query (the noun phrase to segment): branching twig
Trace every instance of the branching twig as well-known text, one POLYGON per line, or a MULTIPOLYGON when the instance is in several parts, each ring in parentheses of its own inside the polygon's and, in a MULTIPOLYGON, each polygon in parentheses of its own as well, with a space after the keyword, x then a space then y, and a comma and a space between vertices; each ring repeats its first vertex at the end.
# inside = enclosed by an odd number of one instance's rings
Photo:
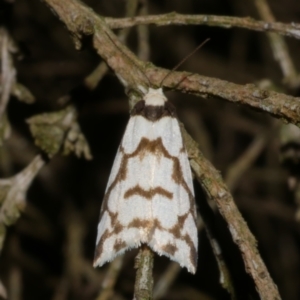
POLYGON ((20 215, 20 211, 24 208, 26 199, 26 194, 29 187, 37 174, 44 164, 44 160, 38 154, 26 168, 19 173, 13 177, 9 179, 4 179, 0 180, 0 190, 1 194, 0 205, 0 253, 2 249, 6 231, 4 226, 9 226, 16 222, 20 215))
POLYGON ((9 179, 4 179, 0 180, 1 187, 6 187, 8 190, 3 200, 0 211, 0 222, 6 225, 10 225, 14 223, 19 215, 19 212, 16 210, 22 209, 24 205, 25 197, 27 190, 37 174, 43 166, 45 162, 38 154, 27 167, 19 173, 13 177, 9 179))
MULTIPOLYGON (((87 18, 90 20, 89 23, 95 29, 94 38, 94 45, 100 56, 104 58, 109 66, 115 71, 119 78, 126 87, 134 88, 133 97, 136 93, 136 100, 140 99, 139 93, 145 92, 145 88, 148 84, 145 77, 146 74, 154 86, 159 86, 162 80, 170 70, 155 67, 140 61, 123 45, 118 40, 109 29, 104 21, 91 10, 75 0, 66 0, 62 2, 58 0, 45 0, 57 13, 66 24, 70 31, 74 33, 80 34, 87 18), (74 21, 71 15, 81 15, 82 17, 74 21), (141 73, 141 69, 145 69, 145 73, 141 73), (135 71, 128 72, 129 69, 134 69, 135 71)), ((300 107, 299 98, 294 97, 271 91, 261 90, 252 84, 244 85, 240 85, 218 79, 182 72, 173 72, 164 83, 165 86, 171 88, 175 87, 179 90, 197 95, 213 95, 235 103, 242 104, 268 113, 278 118, 283 119, 290 123, 297 124, 300 122, 300 107), (177 84, 182 81, 180 85, 177 84)))
POLYGON ((217 170, 203 157, 199 150, 197 145, 189 135, 187 132, 184 132, 184 139, 191 161, 190 160, 192 168, 197 178, 208 198, 215 202, 219 211, 227 223, 231 234, 234 241, 240 249, 245 265, 246 270, 254 280, 256 287, 261 299, 268 300, 280 299, 277 287, 274 283, 257 249, 257 244, 255 239, 236 206, 231 195, 217 170))

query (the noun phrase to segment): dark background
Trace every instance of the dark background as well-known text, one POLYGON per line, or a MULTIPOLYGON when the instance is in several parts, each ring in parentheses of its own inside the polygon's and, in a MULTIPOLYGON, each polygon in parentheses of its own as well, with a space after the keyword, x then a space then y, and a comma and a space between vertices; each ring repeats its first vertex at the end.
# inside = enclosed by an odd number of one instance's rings
MULTIPOLYGON (((25 167, 39 150, 34 144, 25 120, 38 113, 54 111, 63 108, 58 98, 71 93, 78 108, 80 126, 89 143, 94 160, 90 161, 69 156, 56 155, 39 174, 29 190, 27 208, 15 225, 10 227, 0 259, 0 277, 8 290, 21 287, 20 299, 96 299, 107 265, 93 273, 92 265, 97 223, 102 199, 112 163, 128 119, 128 102, 123 88, 111 70, 93 91, 89 90, 83 86, 83 80, 102 61, 87 40, 82 51, 76 51, 66 28, 43 2, 36 0, 18 0, 11 4, 2 0, 0 4, 0 22, 6 26, 21 50, 15 57, 18 81, 31 90, 37 101, 30 106, 12 98, 8 107, 8 116, 12 126, 12 134, 1 152, 0 170, 3 178, 11 176, 25 167), (85 267, 72 260, 72 252, 80 251, 85 267)), ((176 105, 179 117, 193 137, 197 140, 203 153, 225 177, 230 167, 246 150, 257 135, 265 131, 270 137, 260 154, 252 165, 240 178, 233 192, 236 203, 258 241, 259 250, 284 300, 296 300, 300 298, 300 246, 299 239, 300 227, 295 218, 297 208, 293 193, 288 187, 289 172, 280 165, 280 143, 277 132, 280 123, 266 114, 210 97, 204 99, 175 92, 167 92, 169 99, 176 105)), ((290 89, 284 85, 280 68, 274 59, 266 34, 235 28, 230 29, 202 26, 172 26, 158 27, 150 25, 150 61, 159 67, 172 68, 206 38, 212 39, 183 65, 180 69, 241 84, 254 83, 267 78, 280 90, 288 94, 299 95, 298 88, 290 89)), ((199 233, 199 259, 197 275, 193 276, 182 270, 164 299, 231 299, 219 283, 219 271, 204 230, 199 233)), ((258 299, 252 280, 245 272, 241 255, 232 241, 226 225, 218 213, 213 213, 207 203, 199 185, 195 180, 197 206, 215 231, 233 279, 238 299, 258 299)), ((149 14, 160 14, 174 11, 186 14, 203 14, 259 17, 253 1, 223 0, 149 0, 149 14)), ((123 267, 116 284, 116 294, 112 299, 132 299, 135 274, 133 267, 136 250, 126 253, 123 267)), ((300 2, 296 0, 271 0, 269 4, 277 20, 283 22, 300 22, 300 2)), ((119 0, 83 1, 101 16, 123 17, 125 12, 125 1, 119 0)), ((285 38, 295 67, 300 68, 300 41, 293 39, 285 38)), ((155 257, 154 280, 158 280, 169 263, 169 259, 155 257)), ((131 30, 127 44, 134 52, 137 47, 136 27, 131 30)))

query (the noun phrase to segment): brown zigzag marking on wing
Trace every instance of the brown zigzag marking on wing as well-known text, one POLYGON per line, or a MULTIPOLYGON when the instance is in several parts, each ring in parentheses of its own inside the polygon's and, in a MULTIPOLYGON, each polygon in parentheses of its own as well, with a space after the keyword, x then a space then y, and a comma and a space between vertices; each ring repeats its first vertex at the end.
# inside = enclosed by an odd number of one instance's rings
POLYGON ((163 188, 159 186, 159 187, 152 188, 148 190, 143 189, 143 188, 138 185, 136 185, 136 186, 127 190, 124 195, 124 199, 127 199, 134 195, 138 195, 142 196, 148 200, 150 200, 157 194, 161 195, 171 200, 172 200, 173 196, 173 193, 170 192, 163 188))
MULTIPOLYGON (((197 252, 191 238, 188 234, 182 234, 181 231, 183 225, 189 214, 189 212, 181 216, 178 216, 178 222, 170 229, 166 229, 161 225, 160 221, 156 219, 150 220, 143 220, 138 218, 134 218, 127 226, 120 224, 117 218, 117 213, 112 213, 108 210, 110 217, 114 216, 114 225, 112 221, 112 225, 113 229, 110 233, 107 229, 101 237, 96 247, 95 256, 95 261, 101 256, 103 251, 103 247, 105 240, 113 235, 117 234, 124 230, 131 228, 139 228, 148 229, 148 235, 153 234, 156 229, 163 230, 168 232, 172 234, 174 238, 182 240, 186 242, 189 247, 190 251, 190 259, 192 263, 196 266, 197 262, 197 252)), ((164 251, 173 256, 177 249, 176 245, 167 244, 160 247, 162 251, 164 251)), ((114 245, 116 252, 122 249, 126 248, 126 242, 118 238, 114 245)), ((151 240, 151 237, 148 237, 148 240, 151 240)))
POLYGON ((127 173, 127 168, 128 160, 133 157, 140 156, 142 157, 149 152, 157 155, 161 155, 173 161, 173 167, 172 178, 175 182, 183 187, 186 191, 188 193, 192 215, 196 223, 196 214, 193 195, 186 182, 183 176, 181 168, 179 159, 175 156, 170 155, 170 154, 164 146, 161 138, 151 141, 147 138, 143 137, 137 147, 133 152, 129 154, 125 153, 121 145, 119 150, 123 155, 118 174, 111 184, 108 188, 106 193, 104 197, 100 215, 100 220, 105 210, 108 210, 107 203, 111 192, 118 182, 126 179, 127 173))
POLYGON ((150 228, 151 227, 151 223, 154 223, 148 220, 143 220, 138 218, 134 218, 128 225, 127 228, 148 228, 146 227, 150 228))

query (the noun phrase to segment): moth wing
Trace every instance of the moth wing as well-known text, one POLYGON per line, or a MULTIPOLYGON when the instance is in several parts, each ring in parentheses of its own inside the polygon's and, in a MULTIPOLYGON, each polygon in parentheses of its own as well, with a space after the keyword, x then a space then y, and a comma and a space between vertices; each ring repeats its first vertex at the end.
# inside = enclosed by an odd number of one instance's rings
POLYGON ((148 237, 146 229, 151 219, 151 210, 152 212, 151 202, 140 195, 134 195, 127 197, 126 192, 138 185, 142 185, 145 189, 149 183, 147 176, 140 175, 149 173, 151 161, 144 159, 142 164, 139 155, 140 151, 139 149, 142 137, 147 136, 151 123, 141 116, 134 116, 130 118, 127 126, 120 146, 116 155, 108 182, 101 210, 96 243, 96 248, 94 262, 94 266, 102 266, 103 264, 112 260, 118 255, 122 254, 128 249, 137 247, 143 242, 147 242, 148 237))
POLYGON ((157 157, 156 163, 153 167, 155 174, 153 183, 153 187, 162 187, 173 196, 169 198, 162 194, 156 194, 152 199, 152 204, 153 218, 155 221, 155 228, 152 236, 148 244, 155 251, 161 255, 166 255, 171 259, 178 262, 182 267, 186 267, 190 272, 195 273, 197 262, 197 256, 198 236, 196 222, 196 211, 191 171, 186 151, 184 147, 180 130, 179 124, 177 119, 173 117, 165 117, 155 123, 156 128, 155 133, 157 138, 161 138, 163 150, 157 157))
POLYGON ((167 256, 194 273, 196 269, 197 253, 197 242, 196 213, 191 172, 186 152, 183 145, 179 124, 176 118, 169 116, 164 117, 154 122, 138 115, 130 118, 113 165, 102 206, 98 231, 97 242, 94 266, 100 266, 114 258, 128 249, 137 247, 142 243, 146 243, 158 254, 167 256))

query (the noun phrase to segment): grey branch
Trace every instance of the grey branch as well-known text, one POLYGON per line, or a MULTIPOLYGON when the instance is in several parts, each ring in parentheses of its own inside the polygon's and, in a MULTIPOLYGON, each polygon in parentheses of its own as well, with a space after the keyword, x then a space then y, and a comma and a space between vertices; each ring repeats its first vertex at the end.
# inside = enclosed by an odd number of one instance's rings
POLYGON ((114 29, 119 28, 125 28, 140 25, 153 24, 159 26, 182 25, 200 25, 220 27, 227 29, 235 27, 247 29, 262 32, 272 32, 291 37, 298 39, 300 39, 300 24, 296 23, 286 24, 287 23, 261 21, 248 17, 217 16, 211 15, 184 15, 173 12, 168 14, 158 15, 139 16, 132 18, 104 18, 110 28, 114 29))

